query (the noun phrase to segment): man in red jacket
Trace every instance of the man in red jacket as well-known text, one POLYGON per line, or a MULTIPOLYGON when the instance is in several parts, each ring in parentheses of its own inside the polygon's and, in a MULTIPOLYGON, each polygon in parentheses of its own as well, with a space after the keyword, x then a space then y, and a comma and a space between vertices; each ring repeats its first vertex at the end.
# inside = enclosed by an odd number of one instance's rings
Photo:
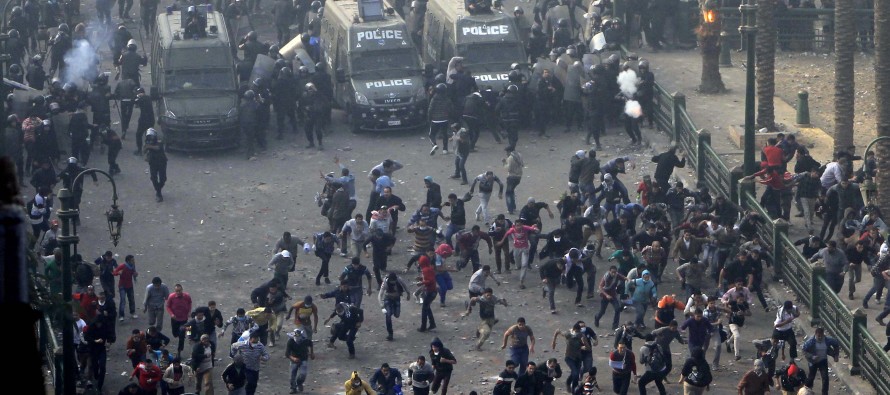
POLYGON ((114 269, 113 274, 120 277, 118 284, 120 298, 119 305, 119 321, 123 321, 125 316, 124 306, 126 299, 129 303, 129 308, 131 316, 134 320, 139 317, 135 314, 134 282, 138 276, 135 265, 135 259, 133 255, 126 255, 125 262, 114 269))
POLYGON ((166 310, 171 318, 171 330, 174 337, 179 337, 180 330, 180 326, 186 323, 192 310, 192 301, 190 295, 183 291, 183 287, 179 284, 174 285, 174 292, 169 295, 166 301, 166 310))
POLYGON ((94 287, 90 285, 85 293, 75 294, 73 299, 78 300, 83 311, 80 314, 80 318, 87 322, 92 322, 97 317, 98 311, 98 297, 95 292, 94 287))
POLYGON ((143 362, 137 365, 130 377, 131 380, 135 378, 138 382, 139 388, 147 394, 152 394, 156 395, 159 383, 162 379, 162 373, 159 367, 154 364, 152 359, 148 358, 143 362))
POLYGON ((418 259, 418 265, 421 271, 420 283, 417 284, 423 286, 422 301, 421 327, 417 331, 425 332, 436 328, 435 320, 432 313, 431 307, 431 303, 435 300, 438 288, 436 280, 435 270, 432 264, 435 254, 435 250, 431 247, 425 251, 425 254, 418 259), (429 326, 426 325, 429 320, 429 326))
POLYGON ((635 356, 632 351, 628 349, 623 342, 619 342, 616 349, 609 354, 609 364, 612 370, 613 389, 614 393, 626 395, 631 381, 631 373, 636 379, 637 375, 635 356))

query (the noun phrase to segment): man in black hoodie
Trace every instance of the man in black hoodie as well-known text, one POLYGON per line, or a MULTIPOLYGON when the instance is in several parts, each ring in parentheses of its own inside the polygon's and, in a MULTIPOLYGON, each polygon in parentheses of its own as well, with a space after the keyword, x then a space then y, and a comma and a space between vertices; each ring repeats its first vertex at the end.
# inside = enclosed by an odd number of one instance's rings
POLYGON ((440 386, 442 390, 442 395, 447 395, 448 386, 453 370, 453 365, 457 363, 456 358, 449 349, 445 348, 441 340, 437 336, 431 343, 429 352, 431 364, 436 372, 432 384, 431 389, 434 394, 438 392, 440 386))
POLYGON ((684 168, 686 164, 686 160, 685 155, 679 155, 683 157, 680 159, 676 153, 678 148, 674 146, 667 151, 652 157, 652 162, 656 163, 654 178, 664 190, 670 189, 669 180, 675 168, 684 168))

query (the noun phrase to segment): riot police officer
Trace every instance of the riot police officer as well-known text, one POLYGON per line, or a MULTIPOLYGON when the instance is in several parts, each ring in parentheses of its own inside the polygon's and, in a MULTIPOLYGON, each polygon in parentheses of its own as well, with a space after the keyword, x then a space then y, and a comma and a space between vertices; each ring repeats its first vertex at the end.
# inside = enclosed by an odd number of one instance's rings
POLYGON ((39 54, 33 56, 27 68, 26 77, 27 82, 30 87, 39 91, 43 91, 46 80, 46 73, 43 68, 42 58, 39 54))
POLYGON ((265 151, 267 146, 266 141, 266 132, 270 123, 271 113, 271 93, 264 79, 258 76, 252 83, 250 89, 254 91, 258 105, 257 110, 257 120, 255 132, 256 136, 256 142, 262 151, 265 151))
POLYGON ((111 42, 109 43, 112 54, 112 59, 118 59, 127 45, 133 38, 132 34, 128 30, 124 23, 120 23, 117 29, 114 33, 111 42))
POLYGON ((238 48, 243 51, 243 62, 239 66, 239 76, 241 81, 246 81, 249 79, 252 68, 258 55, 268 53, 268 47, 258 42, 258 37, 256 31, 251 31, 240 41, 238 48))
POLYGON ((258 116, 259 104, 256 98, 256 93, 252 90, 247 90, 243 95, 243 101, 240 107, 239 119, 241 132, 244 138, 246 155, 249 160, 255 160, 254 153, 254 148, 257 138, 256 132, 258 116))
POLYGON ((119 101, 119 112, 121 127, 121 139, 125 140, 135 104, 136 94, 136 90, 138 86, 136 82, 130 79, 123 79, 116 84, 113 98, 119 101))
POLYGON ((133 153, 136 155, 142 154, 143 142, 143 137, 147 130, 153 127, 155 123, 155 118, 153 104, 150 97, 145 92, 144 88, 140 87, 136 89, 136 97, 134 103, 134 105, 140 109, 140 115, 138 119, 136 140, 137 144, 137 150, 133 153))
POLYGON ((165 151, 165 147, 164 143, 154 128, 147 128, 145 138, 145 156, 149 166, 150 179, 156 192, 156 202, 163 202, 162 190, 165 185, 167 178, 166 170, 167 166, 167 157, 165 151))
POLYGON ((110 88, 108 84, 108 74, 102 72, 95 80, 92 89, 88 95, 87 99, 93 114, 93 122, 100 127, 108 127, 111 125, 110 110, 110 100, 112 96, 110 88))
POLYGON ((277 130, 277 139, 281 141, 285 127, 285 121, 289 119, 292 129, 292 133, 297 133, 298 128, 296 118, 296 104, 298 96, 298 91, 297 84, 290 69, 286 67, 282 67, 278 73, 278 77, 274 82, 272 88, 272 100, 275 110, 277 130))
POLYGON ((115 65, 120 67, 120 74, 122 79, 132 79, 137 85, 140 85, 140 66, 147 66, 147 57, 136 53, 137 47, 135 40, 130 39, 127 44, 126 51, 123 51, 115 65))
POLYGON ((333 87, 331 77, 327 72, 327 68, 325 62, 319 62, 315 64, 315 73, 310 77, 318 92, 318 96, 321 103, 321 117, 317 126, 321 131, 328 132, 331 118, 331 105, 333 98, 333 87))
POLYGON ((600 147, 600 137, 605 128, 605 109, 611 98, 608 93, 608 88, 605 79, 605 67, 601 64, 597 64, 590 67, 590 74, 591 80, 585 84, 583 93, 587 99, 587 112, 586 110, 588 132, 586 138, 586 144, 590 145, 592 136, 594 139, 597 151, 600 147))
POLYGON ((505 94, 498 103, 495 109, 502 126, 506 132, 508 143, 506 150, 510 151, 514 150, 518 141, 518 133, 520 117, 520 105, 518 96, 519 92, 518 86, 512 84, 507 87, 505 94))
POLYGON ((638 86, 638 93, 639 102, 642 108, 643 114, 647 120, 650 129, 654 127, 654 93, 655 79, 654 75, 650 70, 648 60, 640 60, 638 64, 640 82, 638 86))
POLYGON ((319 121, 323 113, 323 105, 322 100, 314 83, 309 82, 305 86, 305 92, 300 102, 300 106, 304 119, 304 127, 305 135, 309 143, 305 148, 316 148, 314 140, 318 139, 318 150, 323 150, 323 135, 319 127, 319 121))
POLYGON ((66 23, 59 24, 57 35, 50 40, 50 59, 51 63, 50 68, 50 75, 55 75, 56 71, 58 71, 60 75, 64 75, 65 63, 64 56, 72 47, 72 43, 70 35, 70 29, 66 23))
POLYGON ((77 162, 87 165, 90 155, 91 132, 92 126, 89 122, 83 104, 77 106, 69 121, 67 133, 70 137, 71 141, 71 155, 79 160, 77 162))
POLYGON ((551 48, 567 47, 573 44, 574 40, 572 36, 572 32, 571 27, 568 20, 564 18, 560 18, 557 23, 557 29, 554 30, 552 39, 551 44, 551 48))
POLYGON ((8 38, 6 41, 5 48, 10 57, 10 62, 16 64, 23 64, 24 62, 27 42, 21 38, 19 30, 15 29, 10 29, 8 32, 8 38))
POLYGON ((485 112, 486 104, 480 92, 476 89, 475 91, 466 97, 462 111, 462 119, 469 134, 471 150, 475 150, 475 145, 478 140, 482 123, 486 116, 485 112))

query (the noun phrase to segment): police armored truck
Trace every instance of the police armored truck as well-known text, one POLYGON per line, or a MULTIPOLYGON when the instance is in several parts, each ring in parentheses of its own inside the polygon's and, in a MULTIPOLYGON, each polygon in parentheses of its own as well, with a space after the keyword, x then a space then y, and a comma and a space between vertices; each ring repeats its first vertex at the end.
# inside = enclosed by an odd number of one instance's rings
POLYGON ((489 12, 472 14, 465 10, 465 0, 429 0, 424 23, 422 56, 424 63, 433 65, 444 73, 450 60, 455 56, 464 57, 463 65, 471 71, 479 86, 490 85, 499 91, 508 83, 508 74, 511 70, 511 64, 527 62, 527 57, 512 16, 494 9, 489 12))
POLYGON ((159 98, 158 112, 159 123, 169 147, 178 150, 194 150, 236 147, 239 141, 238 98, 234 61, 225 22, 221 12, 211 11, 208 5, 190 6, 188 11, 168 11, 159 15, 151 55, 152 97, 159 98))
POLYGON ((404 20, 396 14, 384 12, 381 1, 364 1, 360 4, 354 0, 327 0, 321 24, 320 40, 324 59, 333 69, 334 103, 346 111, 353 132, 391 130, 415 128, 425 123, 426 95, 421 75, 420 60, 404 20))

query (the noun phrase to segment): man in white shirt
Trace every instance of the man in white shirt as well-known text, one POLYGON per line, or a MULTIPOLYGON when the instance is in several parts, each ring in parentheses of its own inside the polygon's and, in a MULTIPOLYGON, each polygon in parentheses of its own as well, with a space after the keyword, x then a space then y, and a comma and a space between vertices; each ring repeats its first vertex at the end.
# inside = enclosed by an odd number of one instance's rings
POLYGON ((363 214, 356 214, 354 218, 347 221, 342 228, 340 232, 341 249, 340 254, 341 257, 347 257, 347 233, 350 237, 349 238, 352 242, 354 253, 353 257, 359 257, 361 251, 365 251, 365 258, 369 256, 364 243, 370 238, 370 231, 368 223, 364 219, 363 214))

